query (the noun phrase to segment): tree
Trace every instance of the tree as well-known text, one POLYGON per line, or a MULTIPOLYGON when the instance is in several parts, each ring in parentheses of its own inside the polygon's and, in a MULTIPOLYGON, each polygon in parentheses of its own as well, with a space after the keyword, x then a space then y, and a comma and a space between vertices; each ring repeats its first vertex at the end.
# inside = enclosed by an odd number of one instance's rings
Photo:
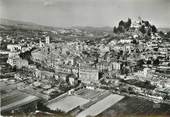
POLYGON ((147 32, 147 35, 150 36, 151 36, 151 31, 153 31, 149 28, 147 32))
POLYGON ((153 62, 150 60, 148 60, 147 63, 149 65, 153 62))
POLYGON ((170 66, 170 62, 169 61, 168 66, 170 66))
POLYGON ((124 26, 119 26, 117 29, 118 32, 121 33, 125 31, 124 28, 124 26))
POLYGON ((151 84, 150 81, 146 80, 145 83, 145 85, 150 85, 151 84))
POLYGON ((135 44, 139 44, 139 42, 135 39, 133 39, 131 43, 135 44))
POLYGON ((128 18, 128 20, 126 24, 126 28, 128 28, 129 29, 131 25, 131 21, 132 22, 130 18, 128 18))
POLYGON ((127 77, 127 75, 128 75, 130 71, 129 68, 125 67, 124 71, 127 77))
POLYGON ((159 34, 160 36, 164 36, 165 35, 164 32, 160 31, 159 34))
POLYGON ((154 66, 158 66, 160 63, 159 59, 158 58, 154 60, 153 63, 154 66))
POLYGON ((137 65, 139 68, 143 68, 144 62, 144 61, 145 60, 141 59, 137 61, 137 65))
POLYGON ((146 26, 142 25, 139 30, 141 32, 144 34, 146 33, 145 27, 146 26))
MULTIPOLYGON (((147 89, 154 89, 154 86, 151 85, 151 81, 147 80, 144 82, 144 86, 143 87, 147 89)), ((148 94, 148 91, 147 92, 148 94)))
POLYGON ((134 91, 132 87, 128 87, 128 91, 129 93, 133 93, 134 91))
POLYGON ((163 100, 170 100, 170 96, 166 93, 166 95, 164 95, 163 100))
POLYGON ((119 26, 118 27, 126 25, 125 24, 123 20, 122 19, 119 23, 119 26))
POLYGON ((155 25, 152 25, 151 28, 153 33, 156 33, 157 31, 157 29, 155 25))
POLYGON ((65 54, 70 55, 70 52, 68 51, 65 52, 67 53, 65 54))
POLYGON ((150 25, 149 21, 145 21, 145 24, 148 28, 150 25))
POLYGON ((167 31, 166 37, 170 38, 170 30, 168 33, 167 31))
POLYGON ((114 25, 113 32, 116 33, 118 32, 116 27, 114 25))
POLYGON ((100 80, 100 83, 103 84, 107 84, 104 78, 100 80))

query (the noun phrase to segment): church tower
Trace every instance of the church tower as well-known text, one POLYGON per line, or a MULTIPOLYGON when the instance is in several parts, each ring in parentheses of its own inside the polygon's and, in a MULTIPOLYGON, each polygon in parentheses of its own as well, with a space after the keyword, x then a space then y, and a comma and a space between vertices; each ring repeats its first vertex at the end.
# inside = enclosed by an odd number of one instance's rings
POLYGON ((50 44, 50 37, 48 35, 45 39, 46 44, 50 44))

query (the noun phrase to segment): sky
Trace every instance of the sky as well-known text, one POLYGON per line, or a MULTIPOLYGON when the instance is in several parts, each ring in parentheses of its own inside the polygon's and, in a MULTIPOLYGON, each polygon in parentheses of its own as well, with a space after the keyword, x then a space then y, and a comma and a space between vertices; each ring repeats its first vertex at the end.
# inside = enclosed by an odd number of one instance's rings
POLYGON ((10 19, 22 21, 27 21, 39 24, 45 25, 62 27, 79 26, 92 26, 96 27, 111 26, 109 27, 117 26, 120 20, 127 20, 127 18, 131 18, 135 21, 139 16, 145 20, 149 20, 153 24, 154 24, 158 27, 170 27, 170 0, 0 0, 0 17, 10 19))

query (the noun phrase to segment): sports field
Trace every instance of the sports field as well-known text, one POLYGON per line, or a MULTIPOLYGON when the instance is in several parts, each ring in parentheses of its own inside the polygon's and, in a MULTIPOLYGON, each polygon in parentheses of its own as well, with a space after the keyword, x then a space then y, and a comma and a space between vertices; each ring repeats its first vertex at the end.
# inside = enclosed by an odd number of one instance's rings
MULTIPOLYGON (((134 97, 126 97, 120 101, 106 110, 97 117, 124 117, 126 114, 126 117, 132 117, 132 116, 134 117, 138 115, 143 115, 142 117, 148 116, 151 117, 155 117, 155 114, 156 115, 160 115, 159 117, 170 117, 170 105, 159 103, 161 104, 155 104, 152 102, 145 99, 134 97), (168 116, 163 116, 163 115, 167 115, 168 116), (153 116, 151 116, 152 114, 153 116)), ((157 117, 159 116, 156 116, 157 117)))
POLYGON ((80 96, 86 99, 92 99, 97 97, 103 94, 103 92, 101 91, 94 90, 83 88, 85 89, 81 89, 75 92, 75 94, 80 96))
POLYGON ((110 95, 101 100, 88 108, 78 114, 76 117, 85 117, 89 115, 91 116, 95 116, 99 114, 116 103, 125 97, 123 96, 122 96, 115 94, 110 94, 110 95))
POLYGON ((88 101, 89 103, 89 100, 82 98, 81 97, 72 95, 73 96, 67 96, 55 102, 54 100, 53 103, 48 104, 47 107, 48 107, 52 110, 60 110, 66 112, 68 112, 77 107, 87 103, 88 101))
POLYGON ((23 105, 27 104, 36 100, 40 100, 39 99, 38 97, 23 93, 18 91, 15 91, 11 93, 6 95, 1 98, 1 109, 0 111, 4 111, 16 108, 23 105))

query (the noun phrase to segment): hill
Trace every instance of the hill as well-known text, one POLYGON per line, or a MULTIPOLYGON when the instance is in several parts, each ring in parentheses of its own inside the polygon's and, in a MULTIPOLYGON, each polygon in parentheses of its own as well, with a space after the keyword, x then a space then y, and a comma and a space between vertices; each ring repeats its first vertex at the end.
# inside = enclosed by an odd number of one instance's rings
POLYGON ((0 21, 0 28, 7 29, 15 28, 20 29, 24 29, 37 30, 41 30, 45 31, 54 30, 55 28, 54 27, 39 25, 31 22, 19 21, 13 20, 1 18, 0 21))
POLYGON ((170 32, 170 28, 165 28, 161 27, 157 29, 160 31, 166 32, 170 32))
MULTIPOLYGON (((0 29, 5 29, 7 30, 13 28, 21 29, 25 29, 36 30, 49 31, 53 30, 56 31, 60 29, 64 29, 66 27, 58 27, 48 26, 36 24, 31 22, 19 21, 7 19, 1 18, 0 21, 0 29)), ((75 27, 70 27, 67 29, 75 29, 75 28, 89 32, 100 32, 98 33, 103 32, 112 32, 112 28, 110 27, 95 27, 87 26, 85 27, 77 26, 75 27)))

